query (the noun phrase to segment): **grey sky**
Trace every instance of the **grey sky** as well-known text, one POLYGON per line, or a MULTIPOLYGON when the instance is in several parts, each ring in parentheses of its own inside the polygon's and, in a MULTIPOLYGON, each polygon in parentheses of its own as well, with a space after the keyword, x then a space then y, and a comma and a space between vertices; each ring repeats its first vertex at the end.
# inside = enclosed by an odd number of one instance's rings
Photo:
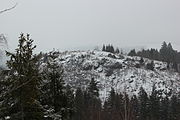
POLYGON ((52 50, 52 48, 56 48, 62 50, 70 48, 85 47, 90 47, 98 45, 102 45, 104 43, 112 43, 119 47, 143 46, 152 47, 159 47, 163 41, 171 42, 175 48, 180 50, 180 0, 0 0, 0 10, 4 8, 13 6, 18 1, 18 6, 13 10, 6 13, 0 15, 0 33, 4 33, 7 35, 9 42, 11 48, 15 48, 17 44, 17 38, 21 32, 26 33, 30 33, 35 42, 38 46, 38 50, 52 50))

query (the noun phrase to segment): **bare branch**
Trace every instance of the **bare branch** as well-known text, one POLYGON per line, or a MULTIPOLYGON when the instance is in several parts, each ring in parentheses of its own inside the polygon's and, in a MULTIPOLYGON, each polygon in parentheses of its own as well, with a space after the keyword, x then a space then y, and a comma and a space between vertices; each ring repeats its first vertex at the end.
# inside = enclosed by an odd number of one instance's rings
POLYGON ((0 12, 1 15, 3 13, 9 11, 13 9, 17 6, 17 2, 13 7, 5 9, 1 11, 0 12))

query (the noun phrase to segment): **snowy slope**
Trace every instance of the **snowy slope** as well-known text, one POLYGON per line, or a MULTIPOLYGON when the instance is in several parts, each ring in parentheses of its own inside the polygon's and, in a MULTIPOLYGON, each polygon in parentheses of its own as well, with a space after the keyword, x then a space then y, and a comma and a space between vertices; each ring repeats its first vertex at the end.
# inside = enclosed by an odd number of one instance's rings
POLYGON ((6 60, 7 60, 5 53, 6 50, 8 50, 8 44, 6 38, 3 34, 0 34, 0 68, 5 67, 6 60))
POLYGON ((60 64, 63 64, 64 68, 64 79, 67 84, 69 84, 75 88, 80 87, 84 90, 90 81, 92 77, 99 82, 100 96, 102 100, 106 98, 112 86, 117 92, 122 92, 126 91, 129 95, 138 94, 140 87, 143 87, 149 95, 151 93, 153 85, 155 85, 157 89, 162 91, 162 95, 170 94, 173 93, 177 93, 180 89, 180 74, 172 71, 166 70, 166 63, 158 61, 154 61, 155 65, 155 70, 153 71, 146 69, 145 64, 146 64, 152 61, 144 58, 144 64, 139 67, 135 67, 139 64, 140 57, 132 57, 124 55, 116 54, 116 55, 111 53, 98 51, 75 51, 71 52, 64 52, 59 54, 58 60, 60 64))

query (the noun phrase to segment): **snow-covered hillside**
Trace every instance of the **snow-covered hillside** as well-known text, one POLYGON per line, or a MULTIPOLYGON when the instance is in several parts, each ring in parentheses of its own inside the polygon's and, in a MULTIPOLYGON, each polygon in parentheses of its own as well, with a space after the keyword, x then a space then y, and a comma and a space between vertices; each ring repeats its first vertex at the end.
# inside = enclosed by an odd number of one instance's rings
POLYGON ((67 84, 69 84, 75 88, 80 87, 85 89, 88 84, 92 78, 95 78, 99 83, 100 92, 100 96, 102 100, 106 98, 112 86, 117 92, 127 92, 129 95, 138 94, 140 87, 144 88, 148 94, 150 94, 154 84, 157 89, 161 91, 163 96, 167 94, 175 93, 180 91, 180 77, 179 73, 171 71, 166 69, 167 64, 159 61, 154 61, 155 65, 155 69, 154 71, 146 69, 146 64, 152 61, 144 58, 144 64, 139 64, 140 57, 132 57, 124 55, 117 54, 113 54, 108 52, 94 51, 75 51, 71 52, 66 52, 60 53, 58 59, 59 63, 63 64, 64 68, 64 79, 67 84))
POLYGON ((8 48, 8 44, 6 38, 3 34, 0 34, 0 68, 5 67, 5 64, 7 59, 5 53, 5 52, 8 48))

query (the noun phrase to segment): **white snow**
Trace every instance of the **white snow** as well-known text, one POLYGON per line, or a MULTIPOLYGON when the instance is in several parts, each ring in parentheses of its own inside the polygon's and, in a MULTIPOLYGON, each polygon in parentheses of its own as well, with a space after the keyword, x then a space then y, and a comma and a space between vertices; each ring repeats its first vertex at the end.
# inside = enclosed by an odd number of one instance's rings
MULTIPOLYGON (((134 66, 139 63, 140 57, 133 57, 117 54, 113 54, 108 52, 94 51, 74 51, 68 52, 60 53, 59 58, 59 64, 63 64, 65 72, 64 79, 66 83, 71 85, 75 89, 78 87, 85 89, 92 77, 99 82, 100 96, 103 101, 107 96, 112 87, 118 92, 127 92, 129 95, 138 94, 140 87, 143 87, 149 95, 151 93, 153 85, 155 84, 157 90, 162 90, 163 96, 169 92, 176 93, 180 90, 180 74, 175 72, 166 70, 166 63, 158 61, 154 61, 155 65, 155 70, 153 71, 145 69, 145 65, 142 65, 139 69, 134 66), (115 63, 121 64, 123 68, 112 68, 115 63), (114 58, 107 56, 110 54, 116 57, 114 58)), ((151 61, 151 60, 144 58, 145 64, 151 61)))

